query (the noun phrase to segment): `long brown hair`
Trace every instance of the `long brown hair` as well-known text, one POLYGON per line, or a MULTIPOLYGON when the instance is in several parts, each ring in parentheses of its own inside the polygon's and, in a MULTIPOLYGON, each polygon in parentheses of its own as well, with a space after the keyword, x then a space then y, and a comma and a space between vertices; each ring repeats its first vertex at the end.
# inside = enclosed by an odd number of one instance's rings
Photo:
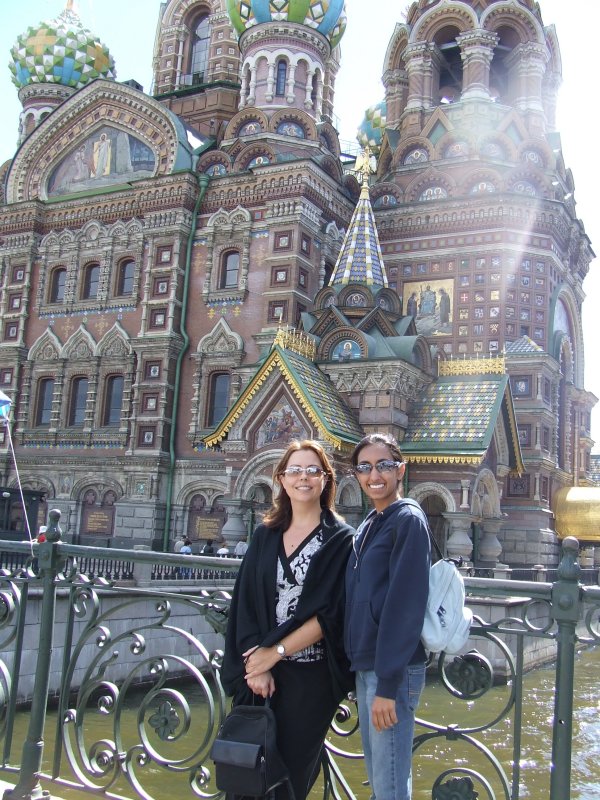
POLYGON ((274 482, 279 483, 279 491, 271 507, 266 513, 262 522, 269 527, 280 527, 287 530, 292 521, 292 508, 290 499, 281 482, 281 478, 293 453, 305 450, 313 451, 318 458, 321 466, 325 473, 327 479, 320 497, 321 508, 335 512, 336 479, 332 465, 324 449, 316 440, 294 440, 289 445, 274 470, 274 482))

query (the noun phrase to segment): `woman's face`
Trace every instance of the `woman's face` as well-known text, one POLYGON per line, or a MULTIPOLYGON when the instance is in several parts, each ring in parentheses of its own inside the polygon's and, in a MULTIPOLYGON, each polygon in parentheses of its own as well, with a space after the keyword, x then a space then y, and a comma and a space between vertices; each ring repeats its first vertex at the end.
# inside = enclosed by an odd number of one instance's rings
POLYGON ((278 477, 283 490, 288 494, 293 507, 297 503, 305 505, 315 504, 320 507, 320 498, 327 481, 327 477, 318 454, 309 448, 293 452, 289 458, 285 468, 285 472, 278 477), (316 474, 310 473, 316 470, 316 474))
POLYGON ((359 451, 357 464, 372 467, 367 471, 354 473, 363 491, 371 501, 377 511, 381 511, 393 502, 399 497, 400 483, 404 474, 405 464, 396 462, 389 448, 383 443, 367 444, 359 451))

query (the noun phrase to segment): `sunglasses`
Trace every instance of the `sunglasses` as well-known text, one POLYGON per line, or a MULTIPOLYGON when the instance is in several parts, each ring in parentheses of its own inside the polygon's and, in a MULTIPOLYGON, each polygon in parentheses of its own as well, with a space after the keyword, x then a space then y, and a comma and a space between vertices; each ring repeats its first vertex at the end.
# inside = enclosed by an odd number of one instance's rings
POLYGON ((374 465, 368 462, 363 462, 359 463, 353 467, 353 471, 358 474, 370 474, 373 468, 377 470, 380 473, 390 472, 391 471, 398 468, 403 462, 387 459, 377 461, 374 465))
POLYGON ((308 478, 319 477, 326 474, 324 470, 317 466, 312 465, 307 467, 293 466, 287 468, 282 471, 283 474, 289 477, 296 477, 305 474, 308 478))

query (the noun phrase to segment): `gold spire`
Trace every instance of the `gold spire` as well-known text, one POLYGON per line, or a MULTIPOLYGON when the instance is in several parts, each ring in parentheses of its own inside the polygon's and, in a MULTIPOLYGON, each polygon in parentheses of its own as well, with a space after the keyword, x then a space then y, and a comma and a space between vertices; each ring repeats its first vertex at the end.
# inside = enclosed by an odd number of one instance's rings
POLYGON ((368 145, 359 153, 356 159, 354 171, 360 175, 360 182, 362 186, 361 193, 361 197, 368 197, 369 187, 369 180, 370 176, 373 172, 371 165, 371 160, 372 152, 368 145))

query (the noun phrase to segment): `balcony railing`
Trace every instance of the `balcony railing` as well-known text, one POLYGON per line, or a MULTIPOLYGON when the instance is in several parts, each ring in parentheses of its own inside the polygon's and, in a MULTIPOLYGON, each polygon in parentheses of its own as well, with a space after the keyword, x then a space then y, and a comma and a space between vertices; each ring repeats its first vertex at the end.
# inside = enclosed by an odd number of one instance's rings
MULTIPOLYGON (((2 769, 17 785, 5 794, 5 800, 33 800, 43 795, 41 783, 55 795, 66 786, 108 797, 153 798, 165 793, 156 789, 156 778, 172 795, 216 797, 209 747, 229 705, 220 687, 219 666, 232 584, 239 560, 84 547, 60 542, 59 512, 53 511, 45 543, 0 542, 6 555, 0 577, 0 739, 3 743, 2 769), (15 722, 20 704, 30 702, 25 740, 17 741, 15 722), (49 731, 49 696, 56 703, 55 732, 49 731)), ((452 658, 438 657, 435 688, 451 697, 451 719, 443 718, 436 704, 427 704, 419 718, 413 748, 416 773, 423 758, 436 765, 429 792, 434 800, 452 797, 515 800, 532 794, 522 788, 521 768, 524 744, 523 675, 532 658, 555 658, 555 692, 549 786, 544 795, 552 800, 570 800, 571 756, 575 648, 600 641, 600 588, 581 584, 577 540, 566 538, 555 582, 466 578, 467 592, 475 614, 468 653, 452 658), (486 736, 495 729, 509 746, 509 756, 501 759, 486 742, 486 736), (501 701, 488 699, 499 680, 506 686, 501 701)), ((355 746, 358 723, 355 704, 350 697, 333 720, 323 771, 323 797, 354 798, 364 792, 359 779, 348 777, 361 755, 355 746)))

